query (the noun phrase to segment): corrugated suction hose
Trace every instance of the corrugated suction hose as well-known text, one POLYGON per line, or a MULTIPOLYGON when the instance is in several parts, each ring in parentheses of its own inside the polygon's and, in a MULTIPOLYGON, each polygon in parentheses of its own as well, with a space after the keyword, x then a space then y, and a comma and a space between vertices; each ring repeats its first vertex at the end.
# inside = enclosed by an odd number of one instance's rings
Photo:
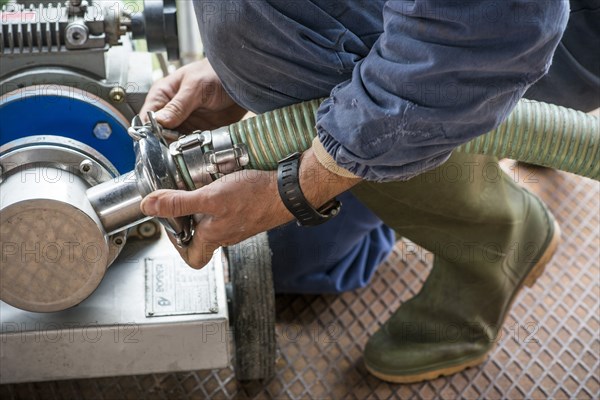
MULTIPOLYGON (((455 151, 489 155, 501 158, 510 158, 524 162, 558 169, 594 179, 600 181, 600 127, 599 118, 582 112, 558 106, 530 100, 521 100, 511 114, 498 128, 459 147, 455 151)), ((272 170, 277 168, 277 161, 296 151, 302 152, 310 147, 313 139, 316 135, 315 124, 315 116, 322 99, 305 102, 272 111, 231 125, 229 130, 234 144, 245 143, 249 148, 250 162, 247 168, 263 170, 272 170)))

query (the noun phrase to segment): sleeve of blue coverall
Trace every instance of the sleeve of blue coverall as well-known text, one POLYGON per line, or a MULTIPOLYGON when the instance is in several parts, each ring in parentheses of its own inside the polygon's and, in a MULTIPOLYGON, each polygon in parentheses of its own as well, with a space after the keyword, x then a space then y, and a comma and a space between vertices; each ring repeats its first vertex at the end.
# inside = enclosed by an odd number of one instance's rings
POLYGON ((552 56, 568 20, 568 2, 560 0, 406 0, 387 2, 384 9, 384 31, 369 53, 354 69, 352 79, 335 87, 329 99, 322 104, 317 115, 317 126, 320 143, 338 166, 366 180, 379 181, 406 180, 446 161, 453 148, 496 127, 510 112, 528 87, 545 74, 550 66, 552 56))

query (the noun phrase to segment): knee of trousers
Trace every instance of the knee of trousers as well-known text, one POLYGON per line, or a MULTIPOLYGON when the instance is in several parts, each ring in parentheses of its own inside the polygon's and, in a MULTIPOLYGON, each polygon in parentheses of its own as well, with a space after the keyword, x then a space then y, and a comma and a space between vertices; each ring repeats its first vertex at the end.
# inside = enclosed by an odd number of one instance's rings
POLYGON ((346 31, 342 25, 334 25, 329 29, 314 29, 286 16, 292 10, 281 10, 266 2, 220 2, 200 0, 194 3, 206 55, 230 96, 246 109, 260 113, 303 101, 327 96, 335 86, 351 77, 352 65, 341 63, 339 53, 340 49, 339 38, 346 31))

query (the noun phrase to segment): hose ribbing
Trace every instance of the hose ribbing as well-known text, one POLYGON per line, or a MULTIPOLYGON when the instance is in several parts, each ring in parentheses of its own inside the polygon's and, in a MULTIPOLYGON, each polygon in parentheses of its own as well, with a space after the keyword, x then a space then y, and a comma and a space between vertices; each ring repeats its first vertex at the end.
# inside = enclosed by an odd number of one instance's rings
POLYGON ((317 99, 274 110, 239 122, 230 126, 229 131, 234 144, 244 143, 248 146, 250 162, 246 168, 262 170, 276 170, 278 161, 295 152, 302 152, 311 147, 312 141, 316 135, 316 112, 323 99, 317 99))
MULTIPOLYGON (((553 168, 600 180, 600 127, 599 118, 567 108, 535 101, 521 100, 511 114, 498 128, 459 147, 454 151, 491 155, 501 158, 509 158, 529 163, 553 168)), ((248 146, 250 157, 249 169, 276 170, 277 161, 296 151, 301 152, 309 148, 315 135, 315 116, 322 99, 297 104, 256 116, 230 126, 230 133, 234 144, 244 143, 248 146)))
POLYGON ((506 120, 496 129, 485 135, 480 136, 459 147, 456 151, 497 156, 499 158, 509 158, 529 163, 553 168, 600 180, 600 126, 598 118, 575 110, 536 101, 522 100, 506 120))

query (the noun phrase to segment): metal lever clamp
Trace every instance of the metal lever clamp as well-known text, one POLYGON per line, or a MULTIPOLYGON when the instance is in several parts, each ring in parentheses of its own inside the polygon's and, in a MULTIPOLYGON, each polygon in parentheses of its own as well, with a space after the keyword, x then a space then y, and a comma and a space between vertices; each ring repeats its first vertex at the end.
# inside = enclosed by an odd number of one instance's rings
MULTIPOLYGON (((149 111, 148 116, 149 122, 144 124, 138 115, 133 119, 131 128, 127 131, 134 140, 134 147, 136 154, 136 166, 135 170, 139 191, 144 197, 154 191, 161 189, 170 189, 175 190, 185 188, 180 175, 169 153, 166 141, 162 134, 162 128, 157 122, 153 113, 149 111)), ((183 248, 188 245, 193 236, 193 227, 192 216, 169 218, 159 218, 165 229, 175 237, 178 245, 183 248)))

